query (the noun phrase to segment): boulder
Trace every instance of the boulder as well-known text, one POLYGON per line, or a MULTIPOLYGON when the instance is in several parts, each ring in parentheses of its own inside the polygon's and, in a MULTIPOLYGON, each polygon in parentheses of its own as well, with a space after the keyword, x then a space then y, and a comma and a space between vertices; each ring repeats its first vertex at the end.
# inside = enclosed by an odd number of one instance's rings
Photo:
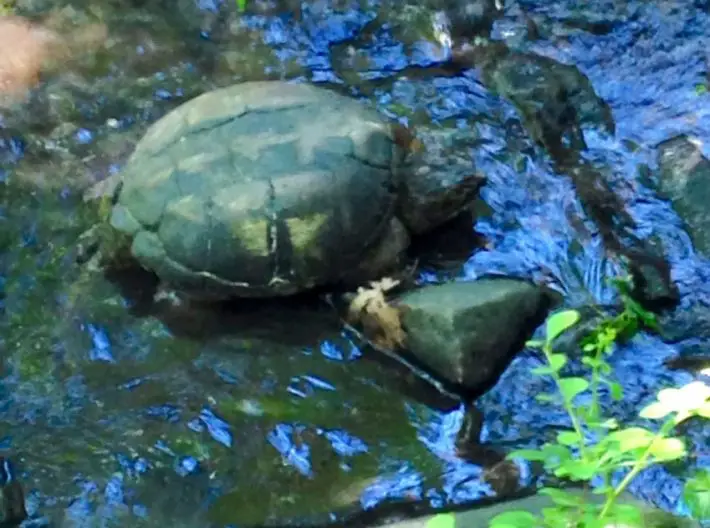
POLYGON ((696 250, 706 256, 710 256, 710 160, 704 157, 700 149, 692 139, 684 134, 662 142, 658 145, 660 172, 658 187, 659 195, 671 201, 673 208, 685 223, 696 250))
POLYGON ((400 309, 402 326, 406 334, 406 352, 416 362, 454 390, 474 398, 480 396, 494 385, 514 357, 523 347, 524 343, 544 320, 551 304, 552 296, 545 290, 527 281, 507 278, 485 278, 469 282, 453 282, 428 286, 403 294, 396 302, 400 309))

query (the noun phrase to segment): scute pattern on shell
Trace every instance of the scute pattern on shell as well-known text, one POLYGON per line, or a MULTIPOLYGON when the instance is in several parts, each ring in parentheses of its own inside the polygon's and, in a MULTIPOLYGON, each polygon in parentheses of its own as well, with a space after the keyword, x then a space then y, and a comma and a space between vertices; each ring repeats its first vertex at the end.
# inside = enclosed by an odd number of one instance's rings
POLYGON ((381 236, 394 212, 397 166, 404 154, 394 142, 391 124, 376 111, 355 100, 315 86, 271 81, 240 84, 206 93, 179 106, 154 124, 137 146, 123 172, 123 182, 110 220, 114 228, 133 237, 131 252, 140 263, 177 288, 214 296, 257 296, 293 293, 335 280, 358 263, 368 246, 381 236))

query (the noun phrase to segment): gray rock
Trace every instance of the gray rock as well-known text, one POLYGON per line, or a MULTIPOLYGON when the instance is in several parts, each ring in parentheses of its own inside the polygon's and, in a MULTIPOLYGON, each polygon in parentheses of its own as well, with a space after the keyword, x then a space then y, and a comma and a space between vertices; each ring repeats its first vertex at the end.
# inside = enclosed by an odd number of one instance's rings
MULTIPOLYGON (((552 506, 550 498, 544 495, 537 494, 527 497, 503 502, 489 506, 462 511, 452 512, 453 520, 452 528, 486 527, 494 517, 507 511, 525 511, 540 515, 543 509, 552 506)), ((637 499, 628 492, 623 492, 619 499, 619 503, 636 506, 644 513, 644 526, 650 528, 700 528, 700 523, 691 519, 677 516, 647 504, 637 499)), ((391 528, 425 528, 435 523, 428 524, 436 515, 427 515, 422 517, 396 522, 374 525, 379 527, 384 526, 391 528)), ((586 493, 587 500, 591 503, 600 503, 605 497, 588 493, 586 493)), ((568 490, 581 496, 582 492, 569 489, 568 490)), ((610 528, 613 524, 607 524, 610 528)), ((616 524, 612 526, 621 526, 616 524)))
POLYGON ((658 145, 660 167, 659 194, 664 198, 670 200, 674 209, 683 220, 686 225, 696 250, 702 253, 706 256, 710 256, 710 160, 704 157, 700 149, 685 135, 680 135, 663 142, 658 145))
POLYGON ((666 314, 659 319, 661 330, 660 335, 664 342, 671 344, 680 343, 687 340, 706 340, 710 341, 710 309, 704 302, 697 302, 688 306, 684 306, 682 310, 675 310, 674 312, 666 314))
POLYGON ((543 289, 523 280, 503 278, 486 278, 470 282, 455 282, 429 286, 404 294, 397 302, 402 309, 402 323, 407 336, 408 353, 422 366, 457 391, 476 398, 492 387, 538 325, 545 320, 552 298, 543 289))

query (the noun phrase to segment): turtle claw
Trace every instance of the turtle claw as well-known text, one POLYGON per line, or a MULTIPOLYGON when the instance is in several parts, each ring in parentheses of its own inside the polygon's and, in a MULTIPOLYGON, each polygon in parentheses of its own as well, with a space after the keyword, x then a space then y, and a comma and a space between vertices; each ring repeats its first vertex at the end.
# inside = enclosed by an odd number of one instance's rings
POLYGON ((174 290, 161 286, 159 286, 152 299, 154 304, 160 304, 165 303, 172 308, 177 308, 182 306, 185 302, 183 298, 174 290))
POLYGON ((86 264, 95 258, 98 254, 100 243, 98 231, 100 226, 94 226, 89 229, 79 236, 76 247, 76 261, 80 264, 86 264))

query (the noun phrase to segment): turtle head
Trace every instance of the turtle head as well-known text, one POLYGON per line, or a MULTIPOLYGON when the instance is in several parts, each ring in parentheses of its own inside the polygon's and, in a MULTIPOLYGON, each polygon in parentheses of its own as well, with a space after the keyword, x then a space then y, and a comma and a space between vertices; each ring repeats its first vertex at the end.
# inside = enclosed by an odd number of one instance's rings
POLYGON ((394 123, 392 126, 392 136, 394 144, 400 149, 406 157, 414 156, 423 151, 424 147, 423 143, 416 135, 413 129, 405 126, 399 123, 394 123))
POLYGON ((458 215, 471 205, 478 196, 480 188, 485 182, 485 178, 476 172, 470 151, 473 146, 471 137, 466 131, 447 129, 421 131, 419 137, 405 138, 409 147, 409 158, 404 176, 400 180, 397 215, 413 235, 421 234, 432 230, 458 215))

